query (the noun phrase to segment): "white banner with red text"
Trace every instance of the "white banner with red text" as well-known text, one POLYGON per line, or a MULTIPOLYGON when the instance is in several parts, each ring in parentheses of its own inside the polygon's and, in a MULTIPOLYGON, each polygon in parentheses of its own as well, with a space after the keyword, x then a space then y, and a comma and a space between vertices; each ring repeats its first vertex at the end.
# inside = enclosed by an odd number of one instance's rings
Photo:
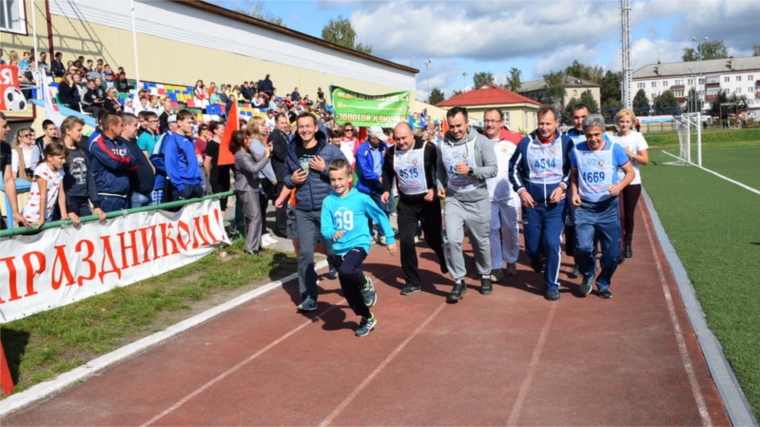
POLYGON ((65 305, 155 276, 191 263, 209 254, 222 243, 230 243, 224 229, 224 217, 217 199, 185 205, 179 212, 155 211, 136 213, 109 219, 104 223, 90 222, 75 227, 70 226, 48 229, 33 235, 20 235, 0 240, 0 324, 65 305))

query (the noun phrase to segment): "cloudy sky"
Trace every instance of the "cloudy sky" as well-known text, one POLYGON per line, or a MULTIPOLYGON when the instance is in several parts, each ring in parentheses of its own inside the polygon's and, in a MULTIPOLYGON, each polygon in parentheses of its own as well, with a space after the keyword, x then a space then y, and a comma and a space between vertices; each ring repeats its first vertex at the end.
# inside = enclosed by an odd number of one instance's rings
MULTIPOLYGON (((418 98, 427 99, 427 87, 442 89, 448 98, 453 90, 472 87, 472 74, 481 71, 493 72, 497 83, 504 83, 510 67, 521 69, 523 81, 540 78, 545 72, 562 70, 576 59, 583 63, 617 71, 621 70, 620 47, 620 0, 494 0, 490 1, 444 0, 433 1, 409 0, 374 1, 349 0, 263 1, 265 12, 282 18, 289 28, 317 37, 326 23, 339 15, 350 18, 361 42, 372 46, 374 55, 422 70, 417 77, 418 98), (425 61, 433 59, 426 72, 425 61)), ((683 48, 693 46, 692 38, 722 39, 729 48, 729 54, 738 57, 751 55, 753 46, 760 44, 760 0, 631 0, 632 55, 633 71, 659 59, 663 62, 680 62, 683 48)), ((242 0, 208 0, 231 9, 246 2, 242 0)))

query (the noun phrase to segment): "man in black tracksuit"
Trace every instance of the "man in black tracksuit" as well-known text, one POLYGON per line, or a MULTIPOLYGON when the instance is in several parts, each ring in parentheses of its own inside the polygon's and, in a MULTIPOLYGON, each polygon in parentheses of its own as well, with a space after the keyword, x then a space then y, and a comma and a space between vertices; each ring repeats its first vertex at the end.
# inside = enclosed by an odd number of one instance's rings
POLYGON ((412 129, 407 123, 399 123, 394 130, 394 138, 397 144, 388 149, 385 156, 382 181, 384 189, 381 200, 385 205, 389 201, 394 177, 397 182, 399 193, 399 201, 397 209, 402 268, 405 276, 406 285, 401 292, 402 296, 421 291, 421 281, 418 270, 418 261, 414 241, 418 221, 421 222, 425 240, 437 256, 444 274, 448 273, 442 247, 442 227, 441 206, 435 190, 436 180, 437 151, 436 147, 414 136, 412 129))

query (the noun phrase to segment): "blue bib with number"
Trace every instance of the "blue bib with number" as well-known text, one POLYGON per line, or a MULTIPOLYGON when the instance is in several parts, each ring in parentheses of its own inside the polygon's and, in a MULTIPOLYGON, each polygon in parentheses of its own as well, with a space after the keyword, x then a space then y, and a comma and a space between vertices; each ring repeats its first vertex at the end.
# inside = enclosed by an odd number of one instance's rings
POLYGON ((475 138, 473 140, 462 145, 452 146, 445 144, 441 144, 440 149, 442 162, 447 171, 448 179, 448 187, 458 192, 471 191, 480 187, 480 183, 474 176, 457 174, 456 169, 456 165, 461 162, 472 168, 475 164, 474 156, 475 138))
POLYGON ((578 175, 579 194, 582 200, 593 202, 598 202, 611 197, 608 188, 615 183, 615 176, 617 168, 614 163, 612 147, 598 151, 582 150, 577 146, 575 150, 578 175))
POLYGON ((424 194, 427 190, 427 184, 424 167, 424 144, 422 148, 402 151, 396 147, 394 154, 394 170, 396 174, 398 188, 404 195, 413 195, 424 194))
POLYGON ((527 157, 530 173, 530 182, 540 184, 556 184, 562 181, 563 175, 563 148, 561 139, 559 137, 547 145, 536 141, 530 143, 527 148, 527 157))

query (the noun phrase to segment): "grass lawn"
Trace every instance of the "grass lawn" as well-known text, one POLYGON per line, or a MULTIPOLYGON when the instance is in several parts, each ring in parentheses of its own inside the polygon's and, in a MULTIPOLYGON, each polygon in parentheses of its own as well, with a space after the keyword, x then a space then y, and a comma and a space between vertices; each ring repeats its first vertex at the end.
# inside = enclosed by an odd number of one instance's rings
MULTIPOLYGON (((724 145, 732 143, 752 141, 760 142, 760 129, 756 128, 736 129, 709 128, 703 131, 702 138, 702 143, 706 145, 713 144, 724 145)), ((657 132, 643 133, 650 147, 655 147, 678 146, 679 142, 678 134, 675 130, 671 132, 657 132)), ((696 141, 696 136, 693 136, 692 143, 696 141)))
POLYGON ((262 250, 262 257, 257 259, 243 253, 244 239, 238 239, 233 245, 224 249, 228 256, 222 257, 218 251, 194 263, 127 287, 123 287, 65 306, 2 325, 0 335, 17 391, 22 391, 35 384, 47 380, 81 365, 94 358, 155 332, 163 329, 217 304, 233 298, 236 294, 288 275, 296 271, 296 260, 293 254, 262 250))
MULTIPOLYGON (((669 237, 686 269, 707 317, 708 325, 717 337, 757 417, 760 417, 760 291, 760 196, 695 167, 663 166, 674 159, 657 150, 650 150, 651 165, 642 168, 643 181, 669 237)), ((760 167, 756 164, 760 157, 760 143, 754 146, 738 143, 736 148, 708 148, 703 151, 703 166, 760 190, 760 167)))

